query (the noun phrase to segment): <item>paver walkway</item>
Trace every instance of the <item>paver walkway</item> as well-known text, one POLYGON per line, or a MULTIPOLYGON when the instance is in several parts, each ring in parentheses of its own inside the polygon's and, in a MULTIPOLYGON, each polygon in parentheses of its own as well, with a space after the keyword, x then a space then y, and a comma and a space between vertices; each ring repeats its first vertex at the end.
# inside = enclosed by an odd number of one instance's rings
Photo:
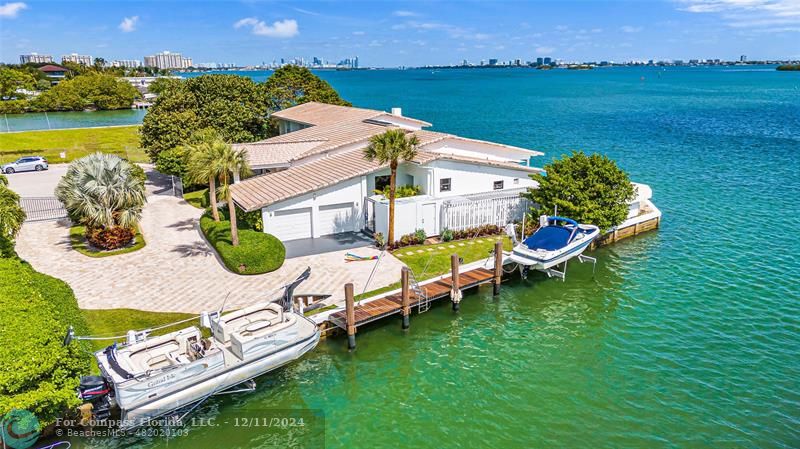
MULTIPOLYGON (((344 263, 344 255, 348 250, 288 259, 280 269, 268 274, 248 276, 237 275, 227 271, 216 258, 216 254, 205 241, 199 229, 199 221, 202 211, 175 197, 155 192, 166 190, 154 185, 152 179, 148 184, 148 203, 145 207, 140 225, 147 245, 137 252, 102 258, 90 258, 70 249, 67 221, 25 223, 17 241, 17 252, 37 270, 68 282, 75 292, 80 308, 128 308, 153 311, 197 312, 218 309, 229 292, 226 308, 242 307, 255 301, 277 298, 275 290, 295 278, 309 265, 312 270, 312 276, 298 288, 296 293, 332 294, 334 299, 343 299, 343 285, 353 281, 357 293, 361 293, 375 263, 371 261, 344 263)), ((373 290, 398 281, 403 263, 386 252, 367 290, 373 290)), ((353 251, 364 256, 376 255, 380 252, 372 247, 353 251)))

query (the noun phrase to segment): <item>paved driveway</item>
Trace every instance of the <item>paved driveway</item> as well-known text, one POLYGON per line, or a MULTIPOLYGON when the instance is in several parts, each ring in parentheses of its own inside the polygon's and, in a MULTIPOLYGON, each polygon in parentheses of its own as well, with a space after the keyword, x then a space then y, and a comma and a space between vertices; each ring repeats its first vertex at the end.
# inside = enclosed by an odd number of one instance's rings
POLYGON ((22 172, 6 175, 9 181, 9 187, 18 193, 23 197, 53 197, 55 187, 68 168, 68 164, 54 164, 49 166, 48 170, 38 172, 32 171, 26 172, 22 172))
MULTIPOLYGON (((226 307, 241 307, 258 300, 276 297, 276 289, 293 279, 309 265, 312 270, 312 276, 298 288, 296 293, 315 293, 330 294, 341 301, 345 282, 354 282, 357 294, 362 291, 376 262, 344 262, 344 254, 350 250, 369 257, 379 253, 374 249, 345 250, 288 259, 279 270, 264 275, 244 276, 231 273, 216 259, 216 254, 203 239, 198 223, 201 212, 181 199, 165 194, 168 178, 157 177, 149 170, 148 203, 144 209, 141 226, 147 245, 139 251, 105 258, 90 258, 71 249, 68 234, 69 225, 66 221, 25 223, 17 241, 17 252, 37 270, 67 281, 74 290, 81 308, 127 308, 155 311, 196 312, 219 309, 226 295, 230 294, 226 307)), ((398 281, 402 262, 387 253, 380 262, 368 290, 375 289, 398 281)))

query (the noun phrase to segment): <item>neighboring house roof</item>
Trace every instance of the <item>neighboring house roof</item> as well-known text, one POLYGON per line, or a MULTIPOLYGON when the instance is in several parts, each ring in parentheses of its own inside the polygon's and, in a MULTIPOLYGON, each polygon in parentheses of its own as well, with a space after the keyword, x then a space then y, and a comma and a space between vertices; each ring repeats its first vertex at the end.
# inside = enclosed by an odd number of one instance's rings
MULTIPOLYGON (((308 102, 273 113, 271 116, 282 119, 305 124, 318 126, 345 122, 370 120, 378 120, 394 116, 384 111, 343 106, 327 104, 315 102, 308 102)), ((431 124, 423 121, 407 117, 402 117, 403 120, 412 122, 424 126, 431 126, 431 124)))
POLYGON ((46 65, 39 68, 39 70, 43 72, 65 72, 69 70, 67 68, 54 65, 46 65))
MULTIPOLYGON (((362 151, 355 150, 321 159, 301 165, 291 167, 285 170, 258 176, 244 180, 231 186, 232 199, 246 211, 251 211, 305 194, 323 189, 353 178, 366 175, 386 168, 389 164, 380 164, 366 160, 362 151)), ((424 151, 419 151, 412 162, 422 165, 438 160, 451 160, 480 165, 490 165, 504 168, 534 172, 538 169, 508 162, 490 161, 447 154, 424 151)))
POLYGON ((248 161, 250 165, 257 168, 266 166, 287 165, 294 159, 305 152, 326 141, 285 142, 273 142, 263 141, 259 142, 232 145, 234 149, 239 150, 244 149, 248 157, 248 161))

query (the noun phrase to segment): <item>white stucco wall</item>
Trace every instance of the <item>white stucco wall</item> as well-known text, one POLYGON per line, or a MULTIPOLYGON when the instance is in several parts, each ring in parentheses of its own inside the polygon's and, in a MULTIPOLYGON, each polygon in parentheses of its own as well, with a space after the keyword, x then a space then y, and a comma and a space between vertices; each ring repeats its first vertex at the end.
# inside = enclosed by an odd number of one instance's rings
POLYGON ((452 161, 439 160, 430 164, 434 169, 433 192, 428 193, 438 198, 494 191, 494 181, 504 181, 503 190, 536 186, 535 182, 528 176, 532 173, 525 170, 517 170, 485 165, 481 165, 452 161), (447 192, 440 192, 440 180, 444 178, 451 178, 451 190, 447 192))
POLYGON ((353 212, 357 228, 361 230, 364 226, 364 199, 367 195, 366 184, 366 177, 357 177, 315 192, 306 194, 271 205, 262 209, 262 214, 264 225, 264 232, 271 233, 272 219, 276 211, 280 211, 310 207, 311 211, 312 233, 315 238, 320 236, 319 208, 323 206, 350 202, 354 203, 353 212))

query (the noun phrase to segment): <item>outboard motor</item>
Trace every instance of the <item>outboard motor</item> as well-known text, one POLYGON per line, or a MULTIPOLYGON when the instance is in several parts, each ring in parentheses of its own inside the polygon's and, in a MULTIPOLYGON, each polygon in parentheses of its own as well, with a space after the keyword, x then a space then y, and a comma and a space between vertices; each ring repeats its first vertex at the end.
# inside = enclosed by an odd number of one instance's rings
POLYGON ((99 376, 82 376, 80 382, 78 389, 78 397, 84 401, 83 405, 79 407, 83 421, 95 420, 96 421, 101 421, 109 418, 111 414, 111 408, 110 397, 111 389, 103 377, 99 376))
POLYGON ((281 300, 284 311, 292 311, 294 291, 297 286, 310 277, 311 271, 309 266, 299 277, 289 284, 285 286, 284 294, 282 300, 281 300))

